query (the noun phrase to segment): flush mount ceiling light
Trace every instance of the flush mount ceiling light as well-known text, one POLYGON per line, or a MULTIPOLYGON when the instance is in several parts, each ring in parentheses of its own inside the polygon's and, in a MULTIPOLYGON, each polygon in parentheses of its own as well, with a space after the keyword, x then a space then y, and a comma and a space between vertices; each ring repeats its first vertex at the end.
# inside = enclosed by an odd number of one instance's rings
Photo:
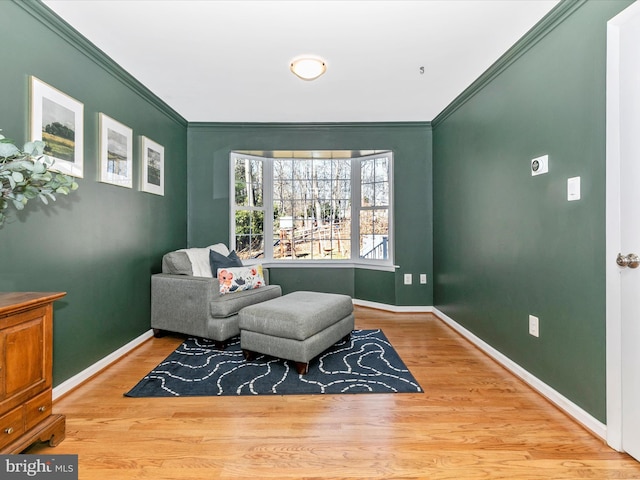
POLYGON ((322 59, 314 57, 300 57, 291 61, 290 66, 291 71, 300 78, 304 80, 314 80, 326 72, 326 64, 322 59))

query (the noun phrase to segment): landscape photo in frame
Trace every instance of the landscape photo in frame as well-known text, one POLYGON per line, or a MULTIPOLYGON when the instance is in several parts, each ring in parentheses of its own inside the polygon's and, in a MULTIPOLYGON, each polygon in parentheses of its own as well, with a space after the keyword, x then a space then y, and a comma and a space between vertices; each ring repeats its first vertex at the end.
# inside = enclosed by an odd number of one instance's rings
POLYGON ((132 146, 133 138, 133 130, 102 113, 99 114, 100 136, 100 168, 99 181, 128 188, 132 188, 133 184, 133 150, 132 146))
POLYGON ((30 79, 30 136, 32 141, 40 140, 45 143, 44 153, 54 161, 52 170, 80 178, 83 178, 83 142, 84 134, 83 121, 84 105, 78 101, 33 76, 30 79))
POLYGON ((147 192, 159 195, 164 195, 164 147, 150 139, 143 136, 141 140, 142 167, 141 190, 147 192))

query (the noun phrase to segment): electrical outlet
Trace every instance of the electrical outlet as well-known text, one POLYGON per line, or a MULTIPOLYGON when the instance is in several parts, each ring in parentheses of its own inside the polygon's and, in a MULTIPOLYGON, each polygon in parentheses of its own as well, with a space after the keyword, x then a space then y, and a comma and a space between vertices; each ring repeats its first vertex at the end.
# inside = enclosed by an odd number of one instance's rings
POLYGON ((404 274, 404 284, 407 285, 411 285, 412 283, 412 274, 409 273, 407 274, 408 273, 404 274))
POLYGON ((536 337, 539 337, 539 318, 535 316, 531 315, 529 315, 529 334, 536 337))
POLYGON ((427 274, 420 274, 420 284, 427 284, 427 274))

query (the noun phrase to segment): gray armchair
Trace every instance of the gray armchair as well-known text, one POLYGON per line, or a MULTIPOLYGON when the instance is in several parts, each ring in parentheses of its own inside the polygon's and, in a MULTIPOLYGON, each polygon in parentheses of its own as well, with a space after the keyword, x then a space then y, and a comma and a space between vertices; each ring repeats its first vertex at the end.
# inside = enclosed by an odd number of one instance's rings
POLYGON ((162 273, 153 275, 151 279, 151 325, 155 336, 159 337, 170 331, 214 340, 218 348, 225 348, 228 340, 240 333, 239 326, 238 312, 244 307, 281 296, 281 286, 268 284, 268 270, 264 270, 265 281, 267 285, 259 288, 226 294, 219 294, 219 280, 210 276, 198 276, 207 274, 212 275, 207 267, 209 258, 209 249, 213 249, 225 255, 229 253, 224 245, 218 244, 207 248, 180 250, 166 254, 163 258, 162 273))

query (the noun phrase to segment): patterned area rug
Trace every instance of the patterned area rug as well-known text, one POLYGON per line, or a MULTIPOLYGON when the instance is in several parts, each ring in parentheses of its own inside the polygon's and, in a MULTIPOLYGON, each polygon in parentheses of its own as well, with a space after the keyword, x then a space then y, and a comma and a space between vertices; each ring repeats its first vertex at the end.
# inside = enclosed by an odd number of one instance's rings
POLYGON ((261 355, 251 361, 245 361, 241 351, 239 338, 224 351, 216 350, 211 341, 195 338, 189 338, 124 396, 133 397, 210 396, 230 395, 379 393, 419 393, 423 391, 387 339, 381 330, 354 330, 349 341, 340 341, 310 363, 307 375, 297 375, 294 363, 261 355))

